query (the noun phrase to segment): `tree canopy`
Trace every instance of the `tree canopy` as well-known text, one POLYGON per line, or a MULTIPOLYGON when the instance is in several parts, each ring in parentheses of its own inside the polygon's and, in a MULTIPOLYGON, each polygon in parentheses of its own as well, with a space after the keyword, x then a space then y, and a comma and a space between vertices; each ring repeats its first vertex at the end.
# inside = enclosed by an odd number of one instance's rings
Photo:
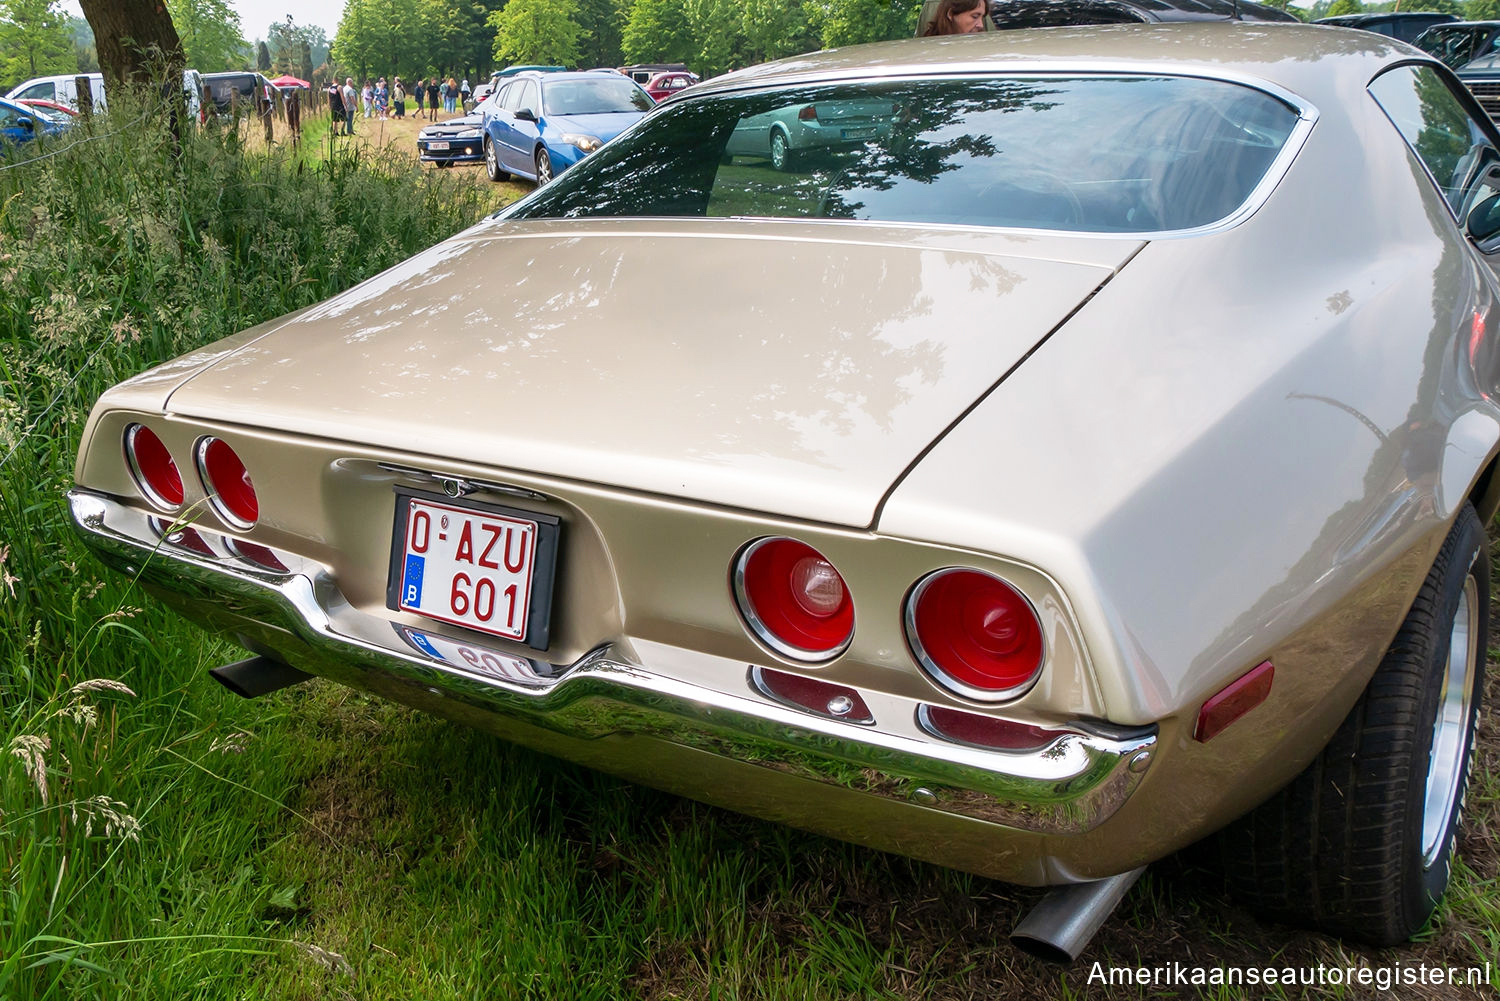
POLYGON ((578 8, 575 0, 510 0, 503 9, 493 12, 487 21, 495 31, 494 55, 498 62, 514 64, 575 65, 579 57, 578 41, 582 31, 576 20, 578 8))
POLYGON ((203 72, 216 72, 239 68, 245 64, 249 47, 243 36, 239 16, 226 0, 167 0, 168 8, 183 44, 188 64, 203 72))
POLYGON ((0 89, 2 93, 32 77, 77 72, 77 59, 69 18, 58 9, 54 0, 0 0, 0 89))

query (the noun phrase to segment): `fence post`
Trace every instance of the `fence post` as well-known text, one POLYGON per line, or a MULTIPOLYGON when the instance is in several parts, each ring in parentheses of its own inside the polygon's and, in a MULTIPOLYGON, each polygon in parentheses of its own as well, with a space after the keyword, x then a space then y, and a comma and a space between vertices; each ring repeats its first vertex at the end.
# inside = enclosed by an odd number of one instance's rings
POLYGON ((271 100, 258 87, 257 92, 257 109, 263 123, 265 134, 265 139, 268 145, 274 142, 273 126, 274 108, 271 100))
POLYGON ((293 145, 300 144, 300 89, 292 89, 287 95, 286 111, 288 124, 291 134, 293 145))

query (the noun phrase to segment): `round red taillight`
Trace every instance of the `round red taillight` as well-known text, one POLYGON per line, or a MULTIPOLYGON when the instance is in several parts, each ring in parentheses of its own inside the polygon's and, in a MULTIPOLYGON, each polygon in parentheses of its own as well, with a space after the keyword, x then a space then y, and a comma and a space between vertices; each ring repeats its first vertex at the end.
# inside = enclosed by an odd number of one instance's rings
POLYGON ((742 550, 734 566, 733 583, 740 612, 754 634, 771 649, 789 658, 804 662, 827 661, 848 647, 854 628, 853 604, 843 579, 834 566, 811 546, 788 538, 763 538, 742 550))
POLYGON ((197 466, 207 494, 219 515, 232 526, 243 529, 251 527, 258 518, 258 499, 246 467, 232 448, 221 439, 206 437, 199 442, 196 450, 197 466))
POLYGON ((996 701, 1016 697, 1028 689, 1038 677, 1043 663, 1044 642, 1040 623, 1029 602, 1011 586, 987 573, 971 569, 951 568, 935 572, 918 583, 907 600, 906 625, 909 643, 920 665, 941 685, 963 696, 985 701, 996 701))
POLYGON ((178 509, 184 499, 182 479, 177 467, 165 445, 153 431, 140 424, 133 424, 126 428, 124 435, 124 449, 128 464, 138 489, 153 505, 164 510, 178 509))

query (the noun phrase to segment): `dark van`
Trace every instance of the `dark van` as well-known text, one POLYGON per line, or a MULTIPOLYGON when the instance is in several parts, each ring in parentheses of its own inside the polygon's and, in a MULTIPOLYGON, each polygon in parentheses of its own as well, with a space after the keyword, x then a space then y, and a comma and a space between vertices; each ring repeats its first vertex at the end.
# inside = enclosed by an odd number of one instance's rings
POLYGON ((202 82, 209 90, 214 109, 221 114, 229 113, 233 105, 237 103, 248 112, 254 108, 257 94, 266 99, 274 99, 277 91, 261 73, 250 71, 234 71, 202 74, 202 82))

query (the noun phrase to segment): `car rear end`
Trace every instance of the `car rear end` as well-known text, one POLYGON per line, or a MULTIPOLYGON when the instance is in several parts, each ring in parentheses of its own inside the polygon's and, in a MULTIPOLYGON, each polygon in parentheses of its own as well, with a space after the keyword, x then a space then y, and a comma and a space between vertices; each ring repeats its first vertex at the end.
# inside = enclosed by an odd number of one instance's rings
POLYGON ((1223 243, 1269 197, 1312 130, 1316 112, 1271 85, 1109 65, 940 75, 906 71, 873 82, 798 78, 783 86, 735 85, 678 102, 510 211, 325 304, 110 392, 90 418, 71 502, 75 522, 104 559, 265 659, 360 686, 604 770, 734 809, 1023 884, 1065 883, 1125 873, 1229 818, 1173 811, 1178 782, 1225 766, 1232 740, 1201 746, 1265 697, 1255 658, 1205 691, 1152 675, 1115 676, 1130 628, 1105 616, 1084 552, 1088 519, 1070 537, 1035 532, 1005 514, 1028 482, 970 497, 966 483, 991 472, 983 447, 921 496, 953 499, 953 519, 890 520, 888 506, 1059 331, 1129 277, 1148 244, 1223 243), (793 175, 722 162, 721 151, 745 122, 806 107, 839 109, 828 122, 886 115, 885 132, 851 142, 849 157, 793 175), (694 143, 653 142, 650 124, 696 136, 694 143), (509 279, 471 288, 469 262, 509 279))

